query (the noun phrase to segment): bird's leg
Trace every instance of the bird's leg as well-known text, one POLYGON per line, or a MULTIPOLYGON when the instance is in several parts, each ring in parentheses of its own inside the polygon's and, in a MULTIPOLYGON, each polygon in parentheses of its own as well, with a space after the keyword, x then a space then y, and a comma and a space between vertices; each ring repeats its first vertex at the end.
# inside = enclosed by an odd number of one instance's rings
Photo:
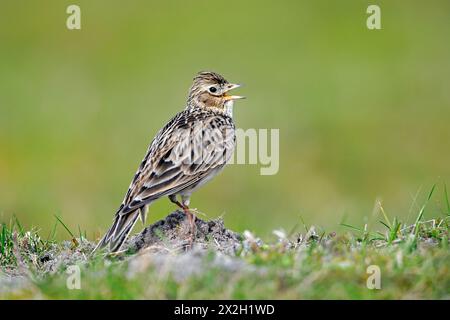
POLYGON ((177 200, 175 195, 170 195, 172 196, 169 196, 170 201, 177 205, 179 207, 183 210, 188 220, 190 229, 191 237, 190 241, 192 245, 193 240, 194 241, 196 234, 196 227, 195 220, 196 218, 194 214, 190 211, 189 206, 190 200, 188 196, 182 196, 182 201, 181 203, 177 200))
POLYGON ((184 210, 185 210, 185 206, 176 199, 176 195, 170 195, 169 198, 171 202, 175 204, 180 208, 184 210))
POLYGON ((186 206, 185 213, 188 219, 190 230, 191 237, 191 241, 192 243, 195 239, 196 233, 195 215, 192 213, 190 211, 188 207, 187 208, 186 206))
POLYGON ((194 241, 196 237, 196 225, 195 221, 196 219, 195 215, 191 212, 189 208, 190 198, 191 197, 183 195, 181 196, 182 200, 182 204, 184 207, 184 211, 188 219, 190 227, 191 239, 190 238, 191 246, 194 241))
POLYGON ((182 202, 183 207, 184 205, 185 214, 187 215, 189 223, 190 223, 190 228, 193 239, 195 239, 196 233, 196 226, 195 222, 196 218, 194 214, 189 210, 190 196, 191 195, 183 195, 181 196, 182 202))

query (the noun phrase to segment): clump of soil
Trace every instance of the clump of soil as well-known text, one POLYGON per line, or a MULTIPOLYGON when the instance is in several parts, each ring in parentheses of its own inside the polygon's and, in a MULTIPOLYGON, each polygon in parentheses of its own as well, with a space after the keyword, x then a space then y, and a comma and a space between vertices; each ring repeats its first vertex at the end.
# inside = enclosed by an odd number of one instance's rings
POLYGON ((161 274, 171 274, 176 281, 182 281, 192 275, 201 273, 210 268, 218 268, 225 272, 234 273, 240 271, 255 272, 254 268, 242 260, 236 257, 236 253, 244 251, 249 248, 249 241, 239 234, 225 228, 223 220, 220 218, 208 221, 196 217, 196 231, 194 239, 192 236, 188 219, 182 211, 176 210, 163 219, 147 227, 140 233, 131 238, 126 245, 129 251, 138 253, 125 258, 129 261, 127 275, 131 277, 146 270, 151 266, 161 274), (216 253, 212 256, 208 254, 211 250, 216 253))
POLYGON ((146 248, 146 251, 152 251, 156 252, 165 251, 183 251, 193 247, 200 249, 212 249, 227 254, 233 255, 241 246, 243 238, 241 235, 225 228, 222 218, 206 221, 196 217, 196 233, 194 239, 191 234, 187 217, 182 211, 178 210, 168 215, 165 219, 158 221, 147 227, 139 234, 134 236, 127 242, 127 246, 130 251, 136 252, 146 248))

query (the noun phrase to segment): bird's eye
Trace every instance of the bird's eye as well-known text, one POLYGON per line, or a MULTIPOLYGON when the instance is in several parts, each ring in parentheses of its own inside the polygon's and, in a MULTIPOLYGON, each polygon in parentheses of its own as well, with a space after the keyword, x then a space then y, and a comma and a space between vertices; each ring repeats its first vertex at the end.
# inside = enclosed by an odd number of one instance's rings
POLYGON ((217 88, 215 87, 211 87, 210 86, 209 91, 213 93, 217 92, 217 88))

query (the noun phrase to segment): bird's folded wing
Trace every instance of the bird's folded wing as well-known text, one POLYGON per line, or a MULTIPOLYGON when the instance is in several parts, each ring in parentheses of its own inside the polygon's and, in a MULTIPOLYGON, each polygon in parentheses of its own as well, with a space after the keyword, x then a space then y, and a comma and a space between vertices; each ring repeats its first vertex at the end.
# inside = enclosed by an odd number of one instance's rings
POLYGON ((187 124, 182 117, 177 121, 173 122, 169 128, 163 128, 152 143, 146 156, 128 191, 123 203, 118 213, 123 214, 136 210, 145 204, 160 197, 177 193, 198 183, 213 170, 223 167, 230 158, 234 149, 235 137, 232 123, 224 123, 221 117, 214 116, 202 121, 195 121, 187 124))

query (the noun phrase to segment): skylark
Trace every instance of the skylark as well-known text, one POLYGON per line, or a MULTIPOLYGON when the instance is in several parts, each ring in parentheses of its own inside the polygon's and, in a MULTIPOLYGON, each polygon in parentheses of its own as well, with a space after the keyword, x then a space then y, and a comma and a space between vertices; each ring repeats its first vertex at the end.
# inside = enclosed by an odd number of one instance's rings
POLYGON ((233 119, 233 104, 235 100, 245 98, 237 95, 229 95, 229 91, 240 86, 230 83, 219 74, 212 72, 200 72, 195 76, 187 101, 186 108, 174 116, 158 133, 151 143, 143 160, 131 183, 123 201, 116 214, 112 226, 98 244, 96 249, 109 245, 111 253, 119 250, 128 236, 139 216, 144 224, 148 206, 154 201, 164 196, 184 210, 190 225, 191 234, 195 233, 195 217, 189 209, 190 197, 192 192, 211 179, 219 173, 230 159, 235 146, 235 127, 233 119))

